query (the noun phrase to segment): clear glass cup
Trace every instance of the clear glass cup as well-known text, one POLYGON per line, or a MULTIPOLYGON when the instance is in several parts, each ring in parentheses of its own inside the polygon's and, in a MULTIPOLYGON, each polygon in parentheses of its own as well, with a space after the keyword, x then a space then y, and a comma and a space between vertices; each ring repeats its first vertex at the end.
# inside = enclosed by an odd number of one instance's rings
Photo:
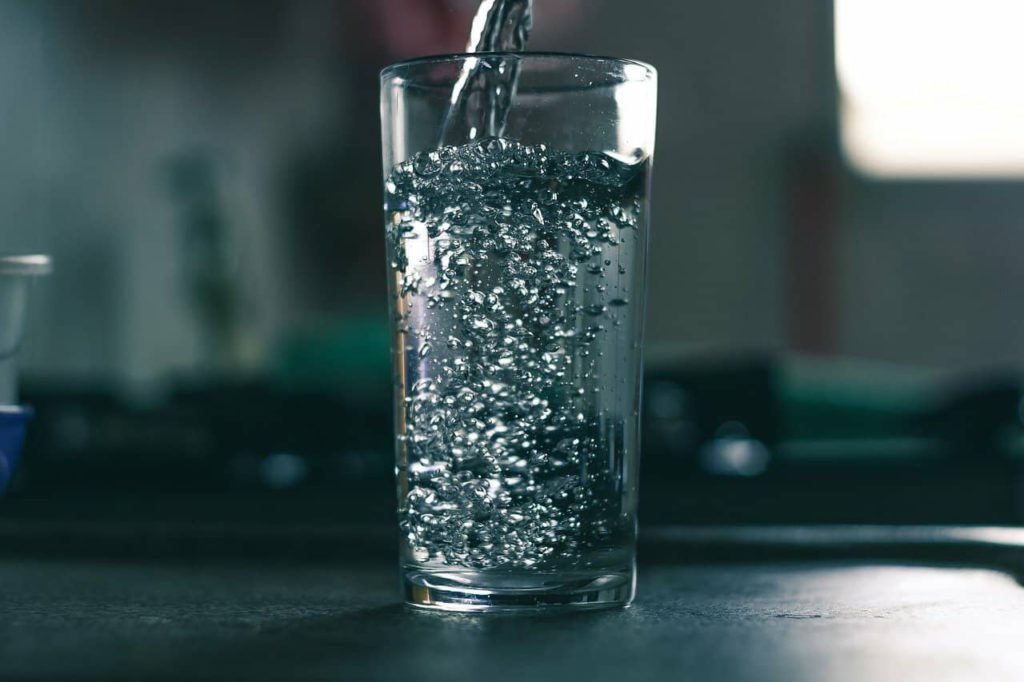
POLYGON ((41 255, 0 254, 0 406, 14 405, 17 401, 17 389, 15 360, 21 341, 26 321, 29 290, 33 280, 37 277, 49 274, 52 268, 49 256, 41 255))
MULTIPOLYGON (((650 175, 655 133, 656 70, 630 60, 545 53, 489 53, 422 58, 389 66, 381 73, 381 106, 389 285, 394 337, 396 445, 402 579, 408 604, 455 611, 626 605, 634 598, 638 454, 650 175), (505 79, 499 93, 509 104, 503 130, 477 111, 457 111, 447 125, 455 85, 475 68, 518 74, 518 83, 505 79)), ((487 100, 490 92, 470 92, 464 106, 487 100)))

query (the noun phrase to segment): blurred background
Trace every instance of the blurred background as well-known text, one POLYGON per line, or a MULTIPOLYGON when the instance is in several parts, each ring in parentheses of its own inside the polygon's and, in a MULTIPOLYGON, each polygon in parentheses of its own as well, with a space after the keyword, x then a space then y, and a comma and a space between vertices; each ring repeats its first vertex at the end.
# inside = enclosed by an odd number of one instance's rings
MULTIPOLYGON (((1012 0, 862 0, 706 3, 653 0, 537 0, 530 48, 632 57, 657 66, 660 82, 650 285, 641 517, 644 523, 823 522, 930 523, 1020 523, 1024 518, 1021 371, 1024 367, 1024 267, 1024 91, 1019 86, 1024 8, 1012 0)), ((0 508, 9 525, 138 519, 179 523, 390 522, 394 504, 390 381, 379 157, 378 70, 387 63, 424 54, 462 51, 476 3, 471 0, 0 0, 0 252, 51 253, 55 272, 35 285, 20 366, 23 401, 36 407, 23 461, 0 508)))

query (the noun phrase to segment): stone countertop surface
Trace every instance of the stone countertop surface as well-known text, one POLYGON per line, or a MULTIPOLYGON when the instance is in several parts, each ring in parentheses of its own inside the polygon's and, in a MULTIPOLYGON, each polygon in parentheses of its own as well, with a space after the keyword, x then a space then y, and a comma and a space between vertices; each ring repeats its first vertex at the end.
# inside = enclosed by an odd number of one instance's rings
POLYGON ((282 560, 185 554, 176 559, 58 555, 0 551, 0 679, 283 679, 443 681, 568 680, 654 680, 863 681, 1024 680, 1024 590, 1014 577, 1013 562, 1023 556, 1016 529, 839 529, 666 529, 649 533, 642 555, 637 601, 630 609, 609 611, 468 615, 415 611, 398 603, 398 575, 393 558, 375 555, 282 560))

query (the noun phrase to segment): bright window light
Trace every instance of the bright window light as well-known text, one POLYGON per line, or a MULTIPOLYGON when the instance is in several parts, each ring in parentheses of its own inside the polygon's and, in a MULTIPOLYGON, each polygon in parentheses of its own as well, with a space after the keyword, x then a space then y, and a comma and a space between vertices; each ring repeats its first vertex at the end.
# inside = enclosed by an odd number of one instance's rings
POLYGON ((1024 0, 835 0, 836 65, 840 90, 841 139, 845 156, 854 167, 870 176, 891 177, 1024 177, 1024 0))

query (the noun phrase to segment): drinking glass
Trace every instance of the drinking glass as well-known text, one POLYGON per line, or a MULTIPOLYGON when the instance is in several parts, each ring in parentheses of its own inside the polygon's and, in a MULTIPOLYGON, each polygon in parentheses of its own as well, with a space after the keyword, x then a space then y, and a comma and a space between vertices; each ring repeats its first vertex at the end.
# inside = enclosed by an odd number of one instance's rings
POLYGON ((406 601, 413 606, 452 610, 496 610, 625 605, 634 597, 638 457, 650 175, 655 133, 656 70, 632 60, 548 53, 482 53, 421 58, 389 66, 380 73, 385 219, 394 358, 396 458, 402 582, 406 601))

